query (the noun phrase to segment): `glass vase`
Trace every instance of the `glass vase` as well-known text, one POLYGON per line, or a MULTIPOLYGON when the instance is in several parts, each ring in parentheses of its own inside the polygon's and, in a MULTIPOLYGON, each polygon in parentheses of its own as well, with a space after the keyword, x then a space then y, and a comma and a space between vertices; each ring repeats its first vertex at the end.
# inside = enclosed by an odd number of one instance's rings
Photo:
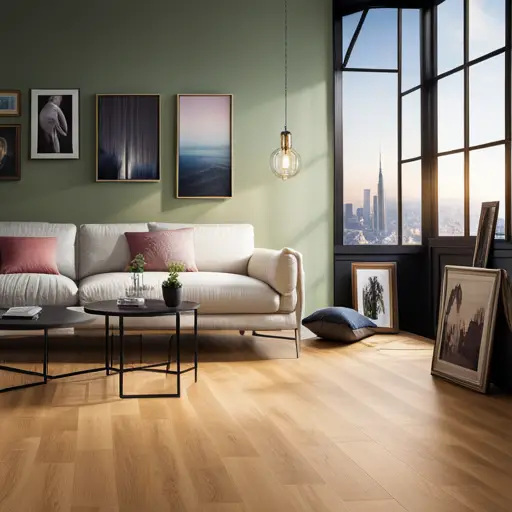
POLYGON ((130 281, 127 292, 127 297, 139 298, 143 297, 144 285, 144 274, 141 272, 130 272, 130 281))

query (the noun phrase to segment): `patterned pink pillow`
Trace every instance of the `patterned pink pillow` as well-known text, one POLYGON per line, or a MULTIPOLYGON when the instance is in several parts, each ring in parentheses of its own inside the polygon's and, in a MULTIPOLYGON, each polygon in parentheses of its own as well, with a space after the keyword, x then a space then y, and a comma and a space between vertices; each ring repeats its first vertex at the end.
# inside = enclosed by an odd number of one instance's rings
POLYGON ((125 235, 128 242, 132 259, 138 254, 143 254, 146 263, 145 270, 150 271, 167 271, 169 263, 174 262, 182 262, 185 266, 187 272, 197 272, 198 270, 195 261, 194 228, 184 228, 174 230, 150 232, 126 232, 125 235))
POLYGON ((56 262, 57 240, 55 237, 15 237, 5 236, 0 238, 0 274, 34 273, 43 274, 60 274, 56 262))

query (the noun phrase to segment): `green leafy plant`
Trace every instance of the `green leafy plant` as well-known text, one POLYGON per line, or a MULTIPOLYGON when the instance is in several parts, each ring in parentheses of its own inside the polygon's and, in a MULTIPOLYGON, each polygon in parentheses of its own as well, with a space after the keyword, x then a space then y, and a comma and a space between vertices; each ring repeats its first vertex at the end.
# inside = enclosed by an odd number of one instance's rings
POLYGON ((186 269, 184 264, 180 262, 171 262, 168 266, 169 275, 165 282, 161 285, 165 288, 181 288, 182 284, 179 279, 179 273, 185 271, 186 269))
POLYGON ((143 254, 138 253, 135 257, 130 263, 127 269, 130 272, 136 273, 140 273, 144 272, 144 268, 146 264, 143 254))
POLYGON ((377 320, 379 313, 385 313, 384 296, 384 289, 377 277, 369 277, 368 282, 363 288, 363 305, 364 315, 373 320, 377 320))

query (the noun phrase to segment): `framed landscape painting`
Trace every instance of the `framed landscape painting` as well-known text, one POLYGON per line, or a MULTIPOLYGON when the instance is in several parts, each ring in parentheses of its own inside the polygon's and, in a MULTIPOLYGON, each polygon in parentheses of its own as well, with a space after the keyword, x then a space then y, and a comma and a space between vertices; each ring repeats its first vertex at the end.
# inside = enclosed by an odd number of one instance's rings
POLYGON ((21 125, 0 125, 0 181, 19 181, 21 177, 20 167, 21 157, 21 125))
POLYGON ((21 92, 18 90, 0 90, 0 116, 21 116, 21 92))
POLYGON ((397 294, 396 263, 392 262, 381 263, 355 262, 352 266, 352 283, 353 305, 354 309, 374 322, 379 327, 374 331, 391 333, 398 332, 398 307, 397 294))
POLYGON ((35 159, 79 159, 79 131, 80 123, 79 100, 79 89, 32 89, 31 94, 31 141, 30 158, 35 159))
POLYGON ((495 322, 501 283, 501 270, 467 267, 445 266, 441 296, 437 335, 432 364, 432 374, 452 381, 483 393, 487 392, 495 322))
POLYGON ((179 94, 177 98, 177 173, 176 194, 178 198, 206 198, 215 199, 233 197, 233 138, 232 133, 233 101, 233 94, 211 94, 207 95, 179 94))
POLYGON ((98 94, 96 98, 96 122, 96 182, 155 182, 160 181, 161 170, 160 155, 160 94, 98 94))

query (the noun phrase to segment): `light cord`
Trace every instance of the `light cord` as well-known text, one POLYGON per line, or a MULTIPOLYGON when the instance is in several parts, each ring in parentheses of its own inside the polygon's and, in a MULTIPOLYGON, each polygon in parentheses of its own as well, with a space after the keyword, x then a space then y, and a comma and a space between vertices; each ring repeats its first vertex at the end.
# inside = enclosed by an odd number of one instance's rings
POLYGON ((284 128, 287 132, 288 114, 288 5, 287 0, 284 0, 284 40, 285 38, 284 45, 284 85, 285 107, 285 124, 284 128))

